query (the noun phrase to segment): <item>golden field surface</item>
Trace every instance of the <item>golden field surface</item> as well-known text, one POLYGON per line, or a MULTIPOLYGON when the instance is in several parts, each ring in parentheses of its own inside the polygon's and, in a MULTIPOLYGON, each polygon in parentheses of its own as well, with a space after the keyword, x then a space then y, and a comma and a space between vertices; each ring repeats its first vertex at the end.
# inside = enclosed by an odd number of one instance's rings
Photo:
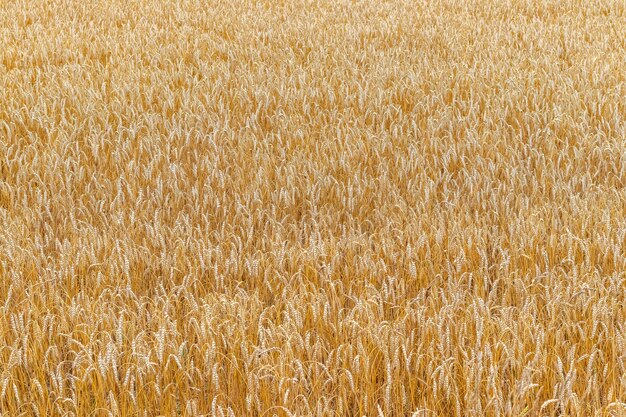
POLYGON ((5 416, 519 416, 626 416, 626 2, 603 0, 317 0, 84 0, 0 0, 0 415, 5 416))

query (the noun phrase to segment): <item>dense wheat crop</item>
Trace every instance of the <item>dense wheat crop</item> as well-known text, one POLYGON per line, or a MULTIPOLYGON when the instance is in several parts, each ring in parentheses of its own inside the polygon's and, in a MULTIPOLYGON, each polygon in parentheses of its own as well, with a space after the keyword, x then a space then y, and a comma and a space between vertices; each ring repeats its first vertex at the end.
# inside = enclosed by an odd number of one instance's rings
POLYGON ((626 128, 626 5, 623 1, 545 0, 317 0, 0 0, 0 415, 5 416, 556 416, 604 416, 626 414, 626 128))

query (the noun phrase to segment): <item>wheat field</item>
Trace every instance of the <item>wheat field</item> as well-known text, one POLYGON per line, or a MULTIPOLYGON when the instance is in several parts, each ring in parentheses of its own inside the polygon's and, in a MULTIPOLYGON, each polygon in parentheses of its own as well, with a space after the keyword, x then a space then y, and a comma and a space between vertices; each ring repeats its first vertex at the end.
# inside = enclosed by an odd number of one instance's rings
POLYGON ((626 2, 616 0, 205 0, 0 0, 0 416, 259 416, 626 416, 626 2))

